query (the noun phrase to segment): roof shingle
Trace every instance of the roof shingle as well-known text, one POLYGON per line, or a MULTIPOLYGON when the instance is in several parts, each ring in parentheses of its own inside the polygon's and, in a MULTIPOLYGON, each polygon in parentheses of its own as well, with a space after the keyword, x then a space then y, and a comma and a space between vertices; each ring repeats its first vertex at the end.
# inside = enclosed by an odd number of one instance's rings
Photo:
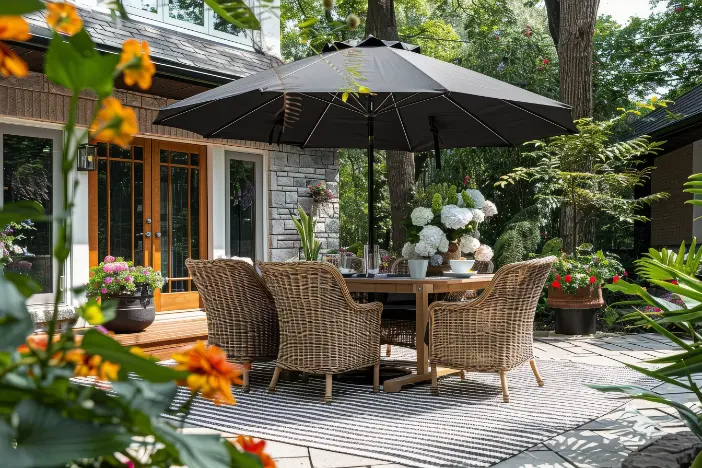
POLYGON ((702 84, 697 86, 687 93, 679 97, 674 104, 666 108, 659 109, 649 114, 634 124, 634 133, 637 135, 651 135, 661 131, 667 127, 680 123, 686 120, 702 114, 702 84), (669 112, 683 116, 681 119, 673 119, 669 117, 669 112))

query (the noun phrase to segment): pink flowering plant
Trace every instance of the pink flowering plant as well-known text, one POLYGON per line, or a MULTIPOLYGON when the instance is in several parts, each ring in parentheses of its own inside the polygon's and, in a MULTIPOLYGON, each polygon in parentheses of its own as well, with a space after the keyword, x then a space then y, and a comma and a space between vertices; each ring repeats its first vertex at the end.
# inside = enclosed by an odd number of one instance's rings
POLYGON ((333 199, 333 193, 326 187, 326 183, 318 183, 315 185, 309 185, 308 189, 313 198, 317 201, 325 201, 333 199))
POLYGON ((90 269, 91 275, 87 288, 87 295, 89 298, 93 297, 135 294, 140 287, 147 286, 151 292, 162 287, 164 283, 164 279, 159 271, 155 271, 151 267, 137 266, 133 266, 132 262, 127 262, 121 257, 106 256, 103 261, 96 267, 90 269))
POLYGON ((576 294, 579 288, 588 287, 597 287, 609 282, 616 283, 627 274, 616 255, 606 254, 601 250, 594 253, 590 252, 589 247, 581 247, 575 255, 562 253, 554 264, 548 278, 548 285, 567 294, 576 294))

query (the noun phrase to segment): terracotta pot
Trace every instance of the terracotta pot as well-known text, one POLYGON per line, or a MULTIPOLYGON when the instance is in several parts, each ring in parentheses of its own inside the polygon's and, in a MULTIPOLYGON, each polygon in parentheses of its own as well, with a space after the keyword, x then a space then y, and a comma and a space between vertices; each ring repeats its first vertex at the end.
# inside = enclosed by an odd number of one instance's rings
POLYGON ((560 309, 599 309, 605 304, 602 295, 601 285, 596 288, 590 287, 580 287, 575 294, 567 294, 556 288, 549 286, 548 290, 547 303, 549 307, 560 309))
POLYGON ((442 254, 443 260, 443 265, 448 265, 450 260, 456 260, 460 259, 461 255, 460 243, 456 242, 457 243, 450 243, 448 252, 442 254))
POLYGON ((113 299, 117 301, 116 315, 114 319, 102 325, 107 329, 119 333, 133 333, 142 331, 154 322, 155 318, 155 308, 153 291, 149 287, 144 285, 133 295, 126 295, 103 296, 103 300, 113 299))

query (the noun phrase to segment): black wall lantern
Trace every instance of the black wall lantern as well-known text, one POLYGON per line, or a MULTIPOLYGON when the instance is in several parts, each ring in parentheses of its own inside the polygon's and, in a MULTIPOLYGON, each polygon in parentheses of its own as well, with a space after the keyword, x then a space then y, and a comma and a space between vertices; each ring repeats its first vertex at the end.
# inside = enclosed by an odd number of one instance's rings
POLYGON ((97 146, 88 144, 80 144, 77 149, 78 153, 77 158, 77 171, 93 171, 97 169, 97 146))

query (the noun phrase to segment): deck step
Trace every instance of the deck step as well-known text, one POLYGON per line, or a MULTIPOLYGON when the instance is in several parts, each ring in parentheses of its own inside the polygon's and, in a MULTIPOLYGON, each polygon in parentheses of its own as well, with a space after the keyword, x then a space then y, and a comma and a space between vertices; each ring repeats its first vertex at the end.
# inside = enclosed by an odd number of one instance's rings
POLYGON ((124 346, 138 346, 146 352, 162 359, 170 358, 172 354, 197 341, 207 341, 208 336, 206 319, 201 317, 183 319, 156 321, 143 332, 127 334, 116 334, 112 337, 124 346))

